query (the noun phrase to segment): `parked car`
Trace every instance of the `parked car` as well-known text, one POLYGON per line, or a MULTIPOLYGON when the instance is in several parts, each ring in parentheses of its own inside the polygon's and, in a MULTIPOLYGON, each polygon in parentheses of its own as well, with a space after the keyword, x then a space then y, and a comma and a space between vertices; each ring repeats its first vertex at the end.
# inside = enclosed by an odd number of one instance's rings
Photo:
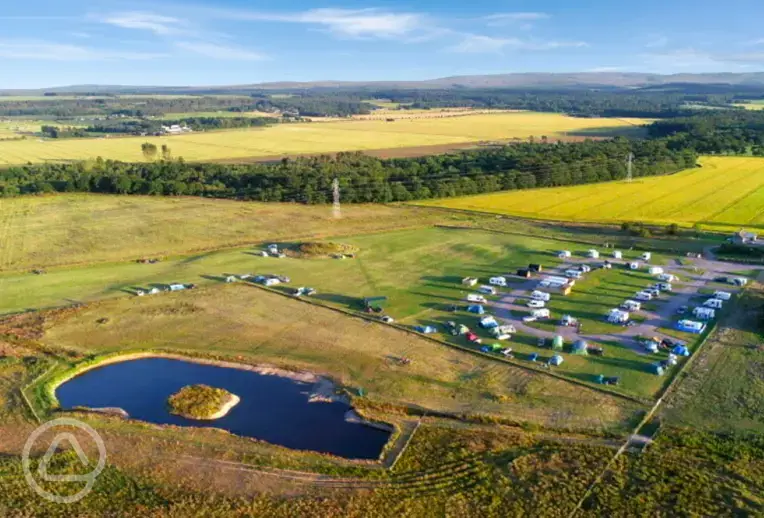
POLYGON ((689 309, 689 307, 685 305, 681 306, 677 309, 677 314, 682 315, 686 313, 689 309))

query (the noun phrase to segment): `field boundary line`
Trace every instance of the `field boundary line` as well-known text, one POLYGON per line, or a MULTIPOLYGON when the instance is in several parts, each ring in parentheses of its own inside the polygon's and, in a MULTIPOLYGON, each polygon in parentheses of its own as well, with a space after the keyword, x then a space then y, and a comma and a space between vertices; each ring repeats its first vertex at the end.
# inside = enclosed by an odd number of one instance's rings
POLYGON ((26 390, 27 390, 32 386, 37 384, 60 364, 54 361, 48 369, 25 385, 19 388, 22 398, 28 407, 35 419, 38 423, 42 423, 42 420, 31 403, 26 394, 26 390))
POLYGON ((633 396, 609 390, 601 387, 541 369, 488 354, 459 345, 440 340, 396 324, 386 324, 376 319, 362 314, 316 302, 303 297, 295 297, 283 292, 257 284, 249 283, 247 285, 255 288, 300 302, 331 310, 353 318, 358 318, 376 324, 390 327, 428 341, 497 362, 519 368, 538 374, 544 375, 607 395, 623 399, 643 406, 651 403, 651 400, 646 400, 633 396))

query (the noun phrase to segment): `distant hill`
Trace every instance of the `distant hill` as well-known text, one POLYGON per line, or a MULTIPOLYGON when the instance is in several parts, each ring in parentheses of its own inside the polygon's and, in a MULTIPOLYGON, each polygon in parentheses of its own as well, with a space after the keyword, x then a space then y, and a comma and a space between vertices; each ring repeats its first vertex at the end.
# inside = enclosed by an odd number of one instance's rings
POLYGON ((98 93, 102 94, 157 93, 172 93, 201 94, 235 92, 241 93, 268 90, 341 89, 388 89, 392 88, 407 89, 514 88, 654 88, 666 85, 711 85, 764 86, 764 72, 740 73, 710 73, 665 75, 641 73, 597 72, 575 73, 520 73, 485 75, 456 76, 418 81, 344 81, 276 82, 223 86, 134 86, 112 85, 80 85, 24 90, 0 90, 0 95, 41 95, 45 93, 98 93))

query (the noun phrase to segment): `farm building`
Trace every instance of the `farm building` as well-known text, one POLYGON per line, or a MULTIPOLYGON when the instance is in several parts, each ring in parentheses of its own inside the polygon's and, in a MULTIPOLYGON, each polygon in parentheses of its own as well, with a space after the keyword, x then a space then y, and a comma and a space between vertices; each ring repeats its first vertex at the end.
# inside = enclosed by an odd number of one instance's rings
POLYGON ((573 345, 572 350, 572 354, 581 355, 588 355, 588 343, 584 340, 577 340, 573 345))
POLYGON ((608 316, 608 322, 618 324, 624 324, 628 322, 630 317, 628 312, 617 309, 612 309, 608 316))
POLYGON ((464 285, 470 286, 474 286, 477 284, 478 280, 477 278, 470 277, 466 277, 462 279, 461 283, 464 285))
POLYGON ((485 313, 485 310, 482 305, 471 305, 467 307, 467 311, 471 313, 473 313, 481 315, 485 313))
POLYGON ((507 283, 506 278, 502 277, 491 277, 489 280, 489 284, 496 286, 506 287, 507 283))
POLYGON ((705 323, 688 320, 681 320, 676 324, 676 328, 681 331, 697 334, 701 333, 707 328, 705 323))
POLYGON ((747 231, 741 229, 741 230, 735 233, 731 238, 732 243, 740 245, 754 245, 758 244, 758 237, 755 233, 747 231))
POLYGON ((564 251, 560 251, 557 255, 558 258, 563 259, 570 258, 572 254, 571 253, 571 252, 567 250, 562 250, 564 251))
POLYGON ((705 307, 698 307, 693 310, 693 315, 697 318, 701 320, 711 320, 715 318, 715 310, 711 308, 705 307))
POLYGON ((616 259, 622 259, 622 252, 618 250, 614 250, 616 251, 613 251, 613 258, 616 259))
POLYGON ((595 259, 599 258, 599 253, 598 251, 594 249, 590 249, 589 251, 588 249, 588 257, 595 259))
POLYGON ((651 275, 660 275, 664 273, 664 269, 660 267, 657 267, 653 266, 648 269, 648 273, 651 275))

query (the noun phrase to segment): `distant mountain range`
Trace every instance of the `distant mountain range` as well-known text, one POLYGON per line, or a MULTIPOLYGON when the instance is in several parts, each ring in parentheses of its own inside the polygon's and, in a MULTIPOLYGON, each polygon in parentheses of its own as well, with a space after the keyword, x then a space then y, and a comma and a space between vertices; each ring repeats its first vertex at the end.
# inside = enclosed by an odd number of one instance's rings
POLYGON ((0 95, 41 95, 45 93, 113 93, 117 94, 134 93, 189 93, 241 92, 265 90, 346 89, 427 89, 514 88, 645 88, 679 84, 690 85, 728 85, 764 87, 764 72, 742 73, 710 73, 665 75, 642 73, 596 72, 576 73, 518 73, 487 75, 456 76, 418 81, 341 81, 277 82, 222 86, 134 86, 112 85, 76 85, 38 89, 16 90, 0 90, 0 95))

